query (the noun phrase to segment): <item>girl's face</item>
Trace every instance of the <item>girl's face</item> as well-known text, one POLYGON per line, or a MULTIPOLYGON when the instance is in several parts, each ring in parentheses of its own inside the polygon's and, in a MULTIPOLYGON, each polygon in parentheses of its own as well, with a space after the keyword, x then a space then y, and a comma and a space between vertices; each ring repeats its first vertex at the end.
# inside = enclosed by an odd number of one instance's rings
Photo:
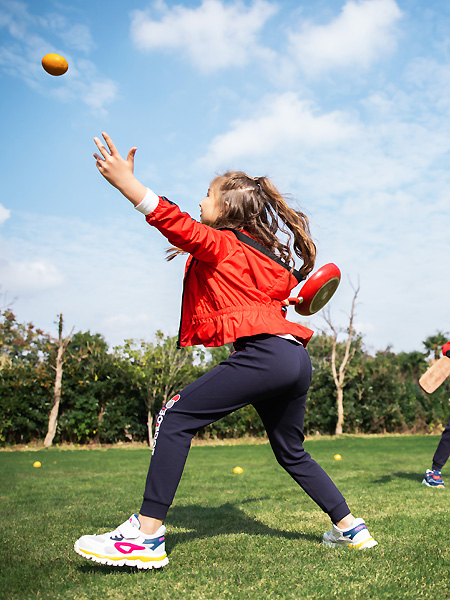
POLYGON ((214 191, 214 181, 210 187, 206 196, 199 205, 201 209, 200 217, 201 223, 208 225, 214 223, 221 213, 221 209, 219 204, 217 192, 214 191))

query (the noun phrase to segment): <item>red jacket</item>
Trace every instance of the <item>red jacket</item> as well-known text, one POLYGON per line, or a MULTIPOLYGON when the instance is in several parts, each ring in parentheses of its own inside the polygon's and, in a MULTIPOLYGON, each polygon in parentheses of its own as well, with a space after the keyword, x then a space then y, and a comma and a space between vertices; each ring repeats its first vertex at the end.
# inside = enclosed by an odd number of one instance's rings
POLYGON ((156 228, 175 246, 189 253, 185 271, 179 340, 179 346, 203 345, 208 346, 220 346, 242 337, 265 333, 270 334, 292 334, 306 346, 314 331, 300 325, 287 321, 282 313, 282 301, 288 298, 292 289, 298 285, 297 280, 283 267, 257 250, 238 240, 232 231, 214 229, 194 220, 186 213, 181 212, 178 206, 161 197, 157 207, 146 218, 147 222, 156 228))

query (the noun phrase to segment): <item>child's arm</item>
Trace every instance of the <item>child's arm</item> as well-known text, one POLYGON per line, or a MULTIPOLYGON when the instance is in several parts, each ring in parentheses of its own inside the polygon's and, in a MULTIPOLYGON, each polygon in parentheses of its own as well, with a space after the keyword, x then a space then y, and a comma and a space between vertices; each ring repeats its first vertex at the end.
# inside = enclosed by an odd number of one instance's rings
MULTIPOLYGON (((220 231, 198 222, 186 213, 181 211, 179 207, 165 198, 161 196, 156 207, 146 214, 146 221, 161 232, 172 245, 187 252, 198 260, 213 263, 218 263, 226 257, 229 257, 237 245, 235 235, 227 231, 220 231)), ((153 193, 149 189, 148 204, 153 205, 153 193)), ((146 204, 147 197, 141 204, 146 204)), ((140 205, 136 208, 140 210, 140 205)))
MULTIPOLYGON (((104 146, 99 138, 93 138, 101 155, 95 153, 96 165, 99 171, 108 182, 115 187, 141 212, 146 215, 147 222, 155 227, 174 245, 188 252, 198 259, 208 262, 217 262, 229 254, 231 250, 230 237, 196 221, 186 213, 182 213, 178 207, 167 201, 159 202, 159 197, 137 180, 133 174, 136 147, 131 148, 125 161, 121 156, 111 139, 106 133, 101 133, 108 147, 104 146)), ((234 243, 235 238, 231 236, 234 243)))
POLYGON ((134 164, 134 158, 137 148, 133 146, 128 153, 126 161, 123 159, 110 138, 106 133, 102 133, 109 150, 103 145, 100 139, 93 138, 102 156, 95 153, 96 165, 99 171, 112 186, 116 187, 135 207, 142 201, 148 189, 133 176, 134 164))
MULTIPOLYGON (((106 180, 123 194, 141 212, 146 215, 146 219, 149 224, 155 226, 172 244, 191 254, 196 258, 208 262, 217 262, 230 254, 232 246, 229 235, 197 222, 186 213, 181 212, 177 206, 167 201, 159 202, 159 197, 146 187, 133 176, 135 147, 130 149, 126 160, 123 159, 107 133, 102 133, 108 148, 104 146, 99 138, 93 138, 101 155, 94 154, 97 168, 106 180)), ((235 242, 235 237, 231 236, 232 241, 235 242)))

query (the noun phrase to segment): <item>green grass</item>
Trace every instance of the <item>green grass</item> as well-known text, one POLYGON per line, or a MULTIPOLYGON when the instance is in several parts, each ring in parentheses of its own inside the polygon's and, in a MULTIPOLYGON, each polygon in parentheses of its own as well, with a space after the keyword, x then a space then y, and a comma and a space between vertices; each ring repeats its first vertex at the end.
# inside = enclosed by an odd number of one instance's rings
POLYGON ((82 559, 73 550, 73 543, 80 535, 111 530, 139 509, 150 453, 146 448, 55 449, 32 451, 0 452, 0 508, 1 512, 0 599, 37 599, 118 600, 132 598, 175 599, 265 599, 398 598, 450 599, 449 489, 438 490, 419 485, 438 443, 439 436, 405 436, 367 437, 345 436, 338 439, 324 438, 307 440, 306 447, 339 486, 355 515, 364 517, 379 546, 364 552, 331 549, 321 546, 322 533, 330 527, 328 518, 276 463, 269 445, 193 446, 174 504, 168 515, 166 545, 171 563, 163 570, 145 571, 107 567, 82 559), (245 470, 240 476, 231 471, 237 464, 245 470), (32 468, 35 460, 41 461, 42 468, 32 468), (343 456, 340 462, 332 458, 337 452, 343 456))

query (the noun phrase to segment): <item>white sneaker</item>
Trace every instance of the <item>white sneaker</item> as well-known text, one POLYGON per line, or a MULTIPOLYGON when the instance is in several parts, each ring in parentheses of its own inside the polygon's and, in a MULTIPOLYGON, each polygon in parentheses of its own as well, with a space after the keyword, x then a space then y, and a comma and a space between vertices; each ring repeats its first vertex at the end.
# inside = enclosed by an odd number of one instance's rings
POLYGON ((334 547, 344 546, 355 549, 365 549, 373 547, 378 544, 370 534, 364 521, 362 518, 356 518, 350 528, 342 530, 333 524, 333 529, 323 534, 323 545, 334 547))
POLYGON ((161 568, 169 563, 165 549, 165 540, 164 536, 166 529, 163 524, 155 534, 149 535, 140 532, 140 524, 137 515, 133 515, 114 531, 99 535, 86 535, 75 541, 74 550, 83 557, 99 563, 114 566, 132 566, 143 569, 161 568))

